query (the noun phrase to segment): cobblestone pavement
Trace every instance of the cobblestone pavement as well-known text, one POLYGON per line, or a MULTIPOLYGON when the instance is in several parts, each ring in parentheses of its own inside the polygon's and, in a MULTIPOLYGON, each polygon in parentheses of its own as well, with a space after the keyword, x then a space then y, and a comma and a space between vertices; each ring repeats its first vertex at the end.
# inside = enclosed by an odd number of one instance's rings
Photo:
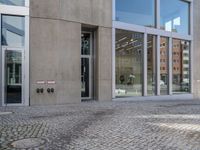
MULTIPOLYGON (((4 108, 0 107, 0 112, 14 112, 11 114, 0 114, 0 150, 18 149, 19 147, 14 146, 13 142, 15 141, 32 138, 39 140, 41 140, 40 145, 33 143, 30 147, 26 147, 26 149, 34 150, 38 149, 45 150, 110 150, 200 150, 200 101, 166 101, 162 102, 156 101, 148 101, 144 102, 107 102, 103 103, 91 102, 87 102, 79 104, 72 104, 60 106, 21 107, 10 107, 4 108)), ((30 143, 26 141, 25 144, 30 143)))

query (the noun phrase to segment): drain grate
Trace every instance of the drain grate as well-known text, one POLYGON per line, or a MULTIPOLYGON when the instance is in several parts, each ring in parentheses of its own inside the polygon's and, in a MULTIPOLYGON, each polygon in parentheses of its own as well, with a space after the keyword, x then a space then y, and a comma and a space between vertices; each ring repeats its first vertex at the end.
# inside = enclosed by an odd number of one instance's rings
POLYGON ((46 139, 42 138, 26 138, 28 139, 23 139, 15 141, 10 144, 10 147, 19 149, 23 149, 34 148, 40 147, 46 143, 47 141, 46 139))

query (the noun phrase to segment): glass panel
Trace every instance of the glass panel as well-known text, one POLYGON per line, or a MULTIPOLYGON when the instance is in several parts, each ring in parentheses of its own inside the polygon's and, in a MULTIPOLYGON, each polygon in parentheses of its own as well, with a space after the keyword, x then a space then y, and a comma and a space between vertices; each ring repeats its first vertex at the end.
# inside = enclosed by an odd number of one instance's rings
POLYGON ((24 17, 14 16, 2 15, 2 45, 4 46, 19 47, 24 46, 24 42, 25 28, 25 22, 24 17))
POLYGON ((5 54, 5 87, 6 103, 10 104, 13 103, 21 103, 22 97, 22 56, 20 52, 11 51, 7 51, 6 49, 5 54))
POLYGON ((169 79, 168 72, 169 72, 168 61, 168 55, 169 43, 168 38, 162 37, 160 39, 160 95, 167 95, 168 93, 169 86, 168 88, 169 79))
POLYGON ((90 36, 90 34, 88 33, 82 33, 81 41, 82 39, 81 43, 82 41, 81 54, 84 55, 90 55, 90 51, 91 47, 90 48, 91 44, 90 39, 91 41, 90 36))
POLYGON ((25 0, 0 0, 0 4, 12 5, 19 6, 25 6, 25 0))
POLYGON ((83 97, 87 97, 91 96, 89 94, 89 90, 90 86, 88 85, 90 84, 89 79, 90 79, 89 74, 89 70, 90 72, 89 67, 89 58, 81 58, 81 96, 83 97))
POLYGON ((155 27, 155 0, 116 0, 116 21, 119 21, 134 24, 146 26, 151 27, 155 27))
POLYGON ((173 39, 173 55, 172 53, 173 59, 173 92, 174 94, 179 93, 186 93, 190 92, 190 49, 189 42, 187 41, 175 39, 173 39))
POLYGON ((161 29, 163 29, 167 31, 171 31, 180 33, 185 34, 189 34, 189 3, 182 0, 160 0, 160 9, 161 11, 160 18, 161 16, 160 21, 161 29))
POLYGON ((141 33, 134 32, 122 30, 116 30, 116 88, 115 93, 117 97, 138 96, 142 96, 143 65, 144 35, 141 33))
POLYGON ((156 93, 156 36, 150 35, 148 35, 147 44, 147 50, 148 48, 147 55, 147 65, 148 63, 147 70, 148 68, 147 73, 147 89, 148 95, 155 95, 156 93))

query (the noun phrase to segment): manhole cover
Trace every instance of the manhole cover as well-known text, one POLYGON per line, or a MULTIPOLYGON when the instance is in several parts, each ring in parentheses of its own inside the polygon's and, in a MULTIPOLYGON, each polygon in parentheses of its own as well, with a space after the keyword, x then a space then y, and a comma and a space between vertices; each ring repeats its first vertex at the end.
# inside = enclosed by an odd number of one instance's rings
POLYGON ((10 144, 11 147, 14 148, 21 149, 34 148, 39 147, 45 144, 47 140, 42 138, 27 138, 29 139, 24 139, 15 141, 10 144))
POLYGON ((12 114, 12 112, 0 112, 0 115, 7 115, 12 114))

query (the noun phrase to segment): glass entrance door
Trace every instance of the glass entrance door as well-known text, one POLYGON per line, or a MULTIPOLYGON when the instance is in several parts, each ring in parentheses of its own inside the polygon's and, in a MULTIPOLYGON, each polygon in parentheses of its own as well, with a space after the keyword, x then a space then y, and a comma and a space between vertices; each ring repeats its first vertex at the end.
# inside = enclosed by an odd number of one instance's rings
POLYGON ((82 99, 91 99, 92 97, 92 36, 91 36, 92 34, 87 32, 83 32, 82 34, 81 41, 81 95, 82 99))
POLYGON ((81 90, 81 96, 84 97, 89 98, 90 96, 90 68, 89 70, 90 66, 90 62, 89 58, 81 58, 81 81, 82 85, 81 90))
POLYGON ((23 49, 15 49, 3 48, 3 53, 2 57, 3 63, 3 84, 3 93, 4 105, 11 104, 22 104, 23 96, 23 59, 21 58, 25 58, 23 56, 23 49))

